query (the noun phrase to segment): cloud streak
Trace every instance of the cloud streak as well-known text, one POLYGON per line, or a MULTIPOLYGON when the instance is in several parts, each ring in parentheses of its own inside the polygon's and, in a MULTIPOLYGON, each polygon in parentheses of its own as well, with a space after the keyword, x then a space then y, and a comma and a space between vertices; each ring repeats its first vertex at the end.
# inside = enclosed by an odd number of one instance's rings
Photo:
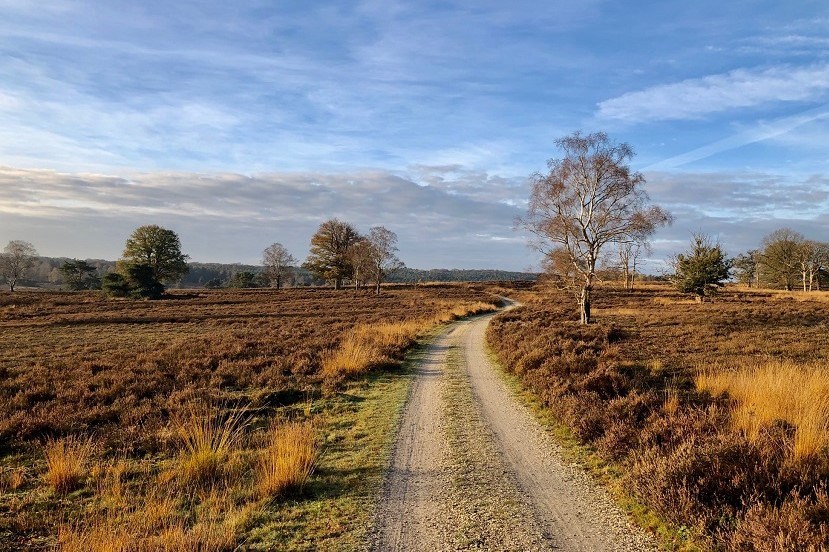
POLYGON ((815 101, 825 98, 829 92, 829 64, 820 64, 806 67, 781 66, 764 69, 737 69, 726 73, 685 80, 675 83, 654 86, 640 91, 632 92, 600 102, 597 114, 599 118, 632 122, 697 119, 710 114, 736 109, 752 107, 772 102, 815 101))

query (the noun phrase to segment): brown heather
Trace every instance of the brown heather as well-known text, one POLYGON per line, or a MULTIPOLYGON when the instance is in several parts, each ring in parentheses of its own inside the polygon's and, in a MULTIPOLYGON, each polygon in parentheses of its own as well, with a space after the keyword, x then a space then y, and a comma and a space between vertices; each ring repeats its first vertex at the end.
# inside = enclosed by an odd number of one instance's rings
POLYGON ((829 413, 827 409, 829 353, 829 293, 809 296, 730 289, 710 303, 696 304, 667 287, 654 285, 627 292, 608 287, 595 294, 595 326, 579 327, 571 297, 550 291, 520 309, 497 316, 489 328, 488 341, 507 368, 521 378, 562 423, 570 427, 579 438, 621 469, 627 490, 678 527, 686 527, 705 548, 746 551, 829 550, 829 500, 825 491, 829 476, 829 413))
MULTIPOLYGON (((307 498, 309 508, 339 508, 338 493, 349 489, 334 471, 322 475, 317 483, 312 474, 322 444, 311 429, 317 416, 329 421, 349 403, 343 387, 372 370, 396 368, 416 336, 437 324, 469 312, 491 309, 495 297, 480 287, 465 285, 430 285, 413 287, 387 287, 379 297, 370 291, 266 290, 173 292, 169 298, 156 301, 104 300, 98 293, 0 293, 0 538, 1 550, 128 550, 213 551, 232 550, 251 539, 278 543, 290 541, 298 526, 293 524, 290 531, 251 535, 251 519, 281 520, 281 511, 295 512, 307 498), (346 367, 324 369, 324 361, 348 350, 354 342, 371 350, 346 367), (273 424, 274 419, 297 420, 286 424, 273 424), (297 501, 281 501, 290 491, 297 501)), ((308 517, 308 534, 324 530, 308 517)))

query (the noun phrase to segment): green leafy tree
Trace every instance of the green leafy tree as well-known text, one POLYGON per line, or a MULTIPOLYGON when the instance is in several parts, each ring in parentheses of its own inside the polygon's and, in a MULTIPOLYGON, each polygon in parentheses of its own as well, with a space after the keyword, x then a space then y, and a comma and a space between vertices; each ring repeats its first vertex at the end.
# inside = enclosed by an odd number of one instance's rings
POLYGON ((705 297, 713 295, 729 279, 732 263, 727 257, 718 243, 713 243, 709 237, 701 234, 693 235, 690 251, 678 255, 673 259, 674 273, 673 280, 677 288, 682 292, 695 294, 701 300, 705 297))
POLYGON ((805 240, 803 235, 789 228, 781 228, 764 237, 762 241, 762 250, 760 258, 762 277, 768 283, 791 291, 800 279, 800 270, 803 247, 805 240))
POLYGON ((58 269, 64 282, 70 290, 76 291, 101 288, 101 280, 96 276, 97 271, 96 267, 83 260, 76 260, 66 262, 58 269))
POLYGON ((125 277, 118 272, 112 272, 105 275, 102 280, 102 289, 107 296, 114 297, 128 297, 131 292, 131 286, 125 277))
POLYGON ((137 264, 144 264, 149 266, 156 281, 160 283, 176 281, 188 272, 187 262, 188 256, 182 253, 180 239, 174 231, 163 228, 157 225, 148 225, 137 228, 127 240, 123 254, 123 261, 126 265, 137 264))
POLYGON ((361 239, 359 232, 350 224, 335 218, 322 223, 311 239, 310 253, 303 267, 322 279, 333 282, 335 289, 341 289, 343 280, 351 277, 353 273, 353 267, 350 254, 352 246, 361 239))
POLYGON ((154 267, 145 263, 128 264, 125 269, 125 276, 129 286, 131 296, 137 298, 156 299, 161 297, 165 291, 165 287, 156 277, 154 267))
POLYGON ((247 271, 240 271, 233 275, 228 282, 227 287, 241 289, 261 287, 261 280, 258 275, 253 272, 247 271))

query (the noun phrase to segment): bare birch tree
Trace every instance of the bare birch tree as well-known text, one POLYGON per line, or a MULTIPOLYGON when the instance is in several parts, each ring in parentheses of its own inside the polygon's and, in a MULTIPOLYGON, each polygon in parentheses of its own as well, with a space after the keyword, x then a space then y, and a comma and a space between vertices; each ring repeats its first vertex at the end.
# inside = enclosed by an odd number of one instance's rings
POLYGON ((291 254, 281 243, 273 243, 263 251, 262 263, 265 268, 265 275, 276 288, 280 289, 284 280, 296 263, 296 259, 291 254))
POLYGON ((564 153, 562 158, 548 160, 548 174, 534 174, 528 212, 525 218, 519 220, 519 225, 531 232, 535 237, 532 244, 547 255, 562 250, 578 275, 580 318, 583 325, 590 322, 591 295, 596 277, 596 265, 603 247, 607 244, 649 236, 659 227, 671 223, 671 214, 657 206, 647 206, 649 199, 643 188, 645 180, 641 173, 631 171, 628 163, 635 153, 627 143, 615 144, 602 132, 585 135, 577 132, 556 141, 556 146, 564 153))
POLYGON ((382 282, 391 274, 403 268, 405 265, 396 255, 398 251, 397 245, 398 239, 396 233, 382 226, 372 227, 366 239, 370 247, 369 251, 372 264, 371 270, 375 285, 376 293, 380 294, 382 282))
POLYGON ((645 239, 623 239, 617 243, 619 259, 619 265, 622 271, 623 283, 624 290, 632 290, 637 272, 637 266, 643 254, 650 252, 650 243, 645 239))
POLYGON ((13 240, 8 243, 0 257, 0 273, 5 279, 10 291, 14 293, 15 287, 20 279, 24 278, 31 267, 33 266, 35 258, 38 254, 35 248, 31 243, 20 240, 13 240))
POLYGON ((362 238, 350 246, 349 253, 349 257, 352 268, 352 278, 355 290, 359 289, 367 282, 373 279, 373 264, 372 246, 366 238, 362 238))
POLYGON ((802 287, 804 292, 820 288, 819 274, 829 266, 829 244, 824 243, 811 240, 806 240, 801 244, 799 253, 802 287))

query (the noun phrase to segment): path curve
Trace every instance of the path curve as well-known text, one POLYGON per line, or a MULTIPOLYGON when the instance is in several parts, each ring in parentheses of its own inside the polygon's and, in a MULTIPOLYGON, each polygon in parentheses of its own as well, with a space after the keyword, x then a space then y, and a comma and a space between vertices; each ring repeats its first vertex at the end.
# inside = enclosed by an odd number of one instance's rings
POLYGON ((374 551, 515 550, 614 551, 645 551, 658 550, 651 537, 632 525, 607 494, 582 469, 564 460, 561 449, 523 404, 516 399, 487 354, 485 331, 493 313, 454 323, 429 344, 422 361, 418 363, 410 395, 405 406, 367 548, 374 551))

